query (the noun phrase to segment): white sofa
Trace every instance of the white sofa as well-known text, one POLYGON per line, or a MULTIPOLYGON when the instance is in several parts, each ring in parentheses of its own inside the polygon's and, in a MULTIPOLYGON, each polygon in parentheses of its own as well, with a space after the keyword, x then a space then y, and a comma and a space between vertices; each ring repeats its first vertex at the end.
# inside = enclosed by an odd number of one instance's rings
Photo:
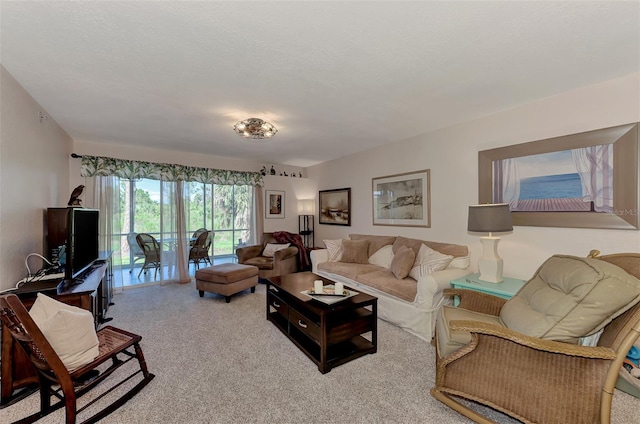
POLYGON ((429 267, 420 266, 417 280, 409 276, 398 280, 389 268, 379 264, 342 262, 334 258, 329 262, 329 251, 325 249, 311 250, 312 272, 337 282, 341 282, 357 291, 368 293, 378 298, 378 317, 395 325, 427 341, 431 341, 434 333, 436 312, 444 301, 442 289, 450 287, 450 281, 470 274, 468 246, 440 243, 402 237, 350 234, 348 240, 367 240, 368 246, 367 258, 371 261, 374 253, 387 245, 386 251, 392 250, 395 254, 403 246, 411 248, 417 256, 422 243, 435 251, 454 257, 445 269, 429 273, 429 267))

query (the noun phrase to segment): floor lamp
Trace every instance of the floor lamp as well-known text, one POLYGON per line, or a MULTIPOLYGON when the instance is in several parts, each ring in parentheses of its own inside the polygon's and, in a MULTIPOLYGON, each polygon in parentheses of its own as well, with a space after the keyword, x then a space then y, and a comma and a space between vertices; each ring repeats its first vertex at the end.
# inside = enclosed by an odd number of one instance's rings
POLYGON ((510 211, 508 204, 503 203, 501 204, 486 204, 469 206, 468 219, 468 232, 474 232, 489 233, 489 235, 481 237, 481 241, 483 248, 483 253, 479 261, 478 265, 480 273, 479 280, 494 283, 499 283, 503 281, 502 273, 503 271, 503 260, 498 255, 497 248, 500 238, 492 235, 495 232, 508 232, 513 230, 510 211))

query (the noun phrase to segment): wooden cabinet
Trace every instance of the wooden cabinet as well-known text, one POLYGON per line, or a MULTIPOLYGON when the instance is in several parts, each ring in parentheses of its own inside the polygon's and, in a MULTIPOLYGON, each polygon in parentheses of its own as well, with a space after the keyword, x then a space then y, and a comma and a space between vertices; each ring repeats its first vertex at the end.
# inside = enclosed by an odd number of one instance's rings
POLYGON ((69 208, 47 208, 45 236, 46 248, 45 253, 49 260, 53 262, 58 262, 58 251, 59 247, 65 245, 67 236, 68 214, 69 208))

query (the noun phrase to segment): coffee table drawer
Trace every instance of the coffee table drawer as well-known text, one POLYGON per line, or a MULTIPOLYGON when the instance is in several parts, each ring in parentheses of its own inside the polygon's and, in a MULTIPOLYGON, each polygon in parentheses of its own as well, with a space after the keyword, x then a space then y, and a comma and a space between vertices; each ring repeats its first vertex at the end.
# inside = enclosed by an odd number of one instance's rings
POLYGON ((319 343, 321 335, 320 327, 315 323, 310 320, 295 310, 290 308, 289 315, 289 320, 291 324, 311 338, 319 343))
POLYGON ((267 294, 268 298, 268 305, 272 307, 281 315, 288 320, 289 307, 284 301, 275 295, 271 291, 267 294))

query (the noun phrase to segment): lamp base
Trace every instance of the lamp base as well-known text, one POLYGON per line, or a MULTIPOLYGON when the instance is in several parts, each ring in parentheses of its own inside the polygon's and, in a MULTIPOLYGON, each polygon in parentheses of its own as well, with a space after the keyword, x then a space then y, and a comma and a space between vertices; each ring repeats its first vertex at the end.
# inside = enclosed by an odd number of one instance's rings
POLYGON ((479 260, 478 264, 480 273, 479 280, 492 283, 500 283, 504 280, 502 276, 503 270, 503 260, 497 255, 497 246, 500 239, 501 238, 489 236, 487 237, 481 237, 481 242, 483 246, 483 255, 479 260))

